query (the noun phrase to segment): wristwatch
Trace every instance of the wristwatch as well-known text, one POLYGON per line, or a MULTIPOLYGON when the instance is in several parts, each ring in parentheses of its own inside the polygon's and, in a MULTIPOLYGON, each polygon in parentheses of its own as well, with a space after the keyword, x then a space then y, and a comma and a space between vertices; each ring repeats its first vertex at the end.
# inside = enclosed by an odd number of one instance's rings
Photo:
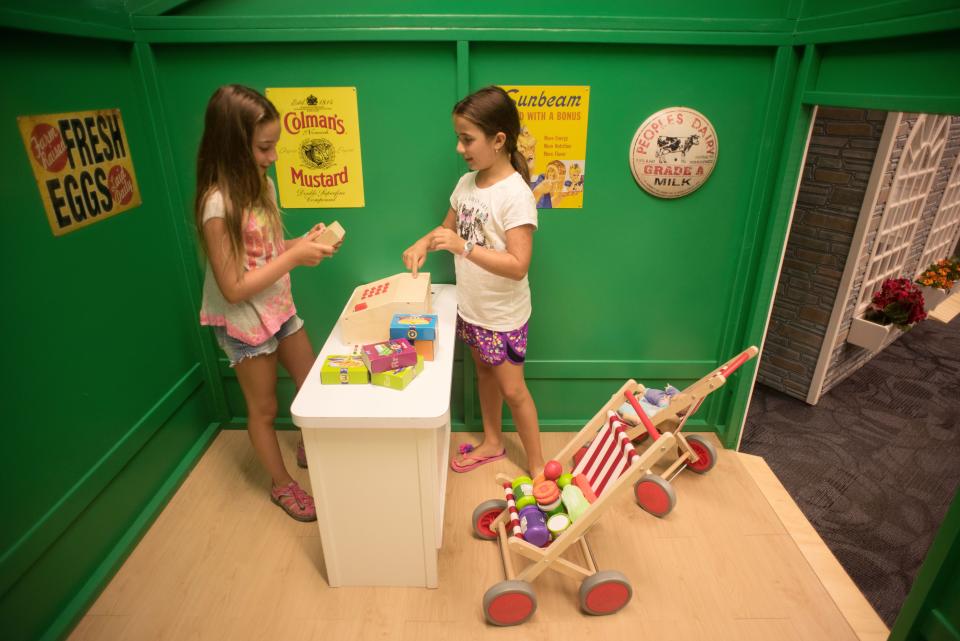
POLYGON ((464 245, 464 248, 461 256, 465 258, 469 255, 474 248, 476 244, 471 240, 467 240, 464 245))

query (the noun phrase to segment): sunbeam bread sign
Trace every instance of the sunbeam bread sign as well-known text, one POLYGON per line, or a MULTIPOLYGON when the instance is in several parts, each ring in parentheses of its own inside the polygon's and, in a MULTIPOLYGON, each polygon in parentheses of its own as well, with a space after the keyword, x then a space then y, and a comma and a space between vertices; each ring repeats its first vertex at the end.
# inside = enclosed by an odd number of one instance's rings
POLYGON ((101 110, 17 117, 19 127, 53 234, 59 236, 141 205, 141 200, 120 109, 101 110))
POLYGON ((698 189, 709 177, 717 161, 718 149, 717 135, 710 121, 698 111, 685 107, 670 107, 661 110, 648 117, 637 130, 630 147, 630 163, 632 172, 639 185, 650 194, 663 198, 676 198, 684 196, 698 189))

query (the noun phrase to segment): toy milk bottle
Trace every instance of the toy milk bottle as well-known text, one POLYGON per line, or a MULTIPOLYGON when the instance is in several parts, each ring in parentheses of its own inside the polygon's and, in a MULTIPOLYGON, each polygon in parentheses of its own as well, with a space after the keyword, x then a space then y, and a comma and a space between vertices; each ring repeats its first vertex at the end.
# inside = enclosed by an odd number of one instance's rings
POLYGON ((520 520, 521 530, 524 540, 539 547, 543 547, 550 541, 550 534, 547 528, 544 515, 536 505, 530 505, 520 510, 520 520))
POLYGON ((571 483, 565 486, 561 492, 561 499, 566 509, 571 521, 576 521, 590 505, 584 496, 580 488, 571 483))

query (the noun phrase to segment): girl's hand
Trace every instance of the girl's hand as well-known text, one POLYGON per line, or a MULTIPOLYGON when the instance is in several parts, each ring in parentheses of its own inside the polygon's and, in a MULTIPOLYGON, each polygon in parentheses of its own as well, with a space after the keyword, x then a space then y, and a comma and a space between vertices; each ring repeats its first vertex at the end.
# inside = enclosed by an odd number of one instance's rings
POLYGON ((296 264, 306 266, 316 266, 325 258, 331 257, 336 251, 334 247, 319 243, 316 239, 322 233, 323 229, 317 230, 315 229, 310 231, 292 250, 296 264))
MULTIPOLYGON (((314 225, 308 234, 319 233, 323 233, 326 229, 326 225, 322 222, 314 225)), ((341 246, 343 241, 341 240, 331 247, 333 247, 333 252, 336 253, 341 246)))
POLYGON ((465 241, 454 231, 446 227, 438 227, 429 235, 430 249, 434 251, 443 250, 449 251, 456 255, 461 255, 464 249, 465 241))
POLYGON ((429 248, 422 238, 405 250, 402 254, 402 259, 405 266, 411 273, 413 278, 417 277, 418 271, 425 261, 429 248))

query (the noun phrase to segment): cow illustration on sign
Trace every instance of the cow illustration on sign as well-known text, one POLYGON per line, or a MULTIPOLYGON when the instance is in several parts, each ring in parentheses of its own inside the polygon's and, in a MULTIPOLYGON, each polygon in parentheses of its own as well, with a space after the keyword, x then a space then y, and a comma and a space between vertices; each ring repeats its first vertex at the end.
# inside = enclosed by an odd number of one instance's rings
POLYGON ((700 141, 698 134, 694 134, 684 138, 669 136, 659 136, 657 142, 658 149, 656 153, 656 157, 661 162, 666 162, 662 156, 678 153, 685 159, 688 151, 694 146, 698 145, 700 141))

